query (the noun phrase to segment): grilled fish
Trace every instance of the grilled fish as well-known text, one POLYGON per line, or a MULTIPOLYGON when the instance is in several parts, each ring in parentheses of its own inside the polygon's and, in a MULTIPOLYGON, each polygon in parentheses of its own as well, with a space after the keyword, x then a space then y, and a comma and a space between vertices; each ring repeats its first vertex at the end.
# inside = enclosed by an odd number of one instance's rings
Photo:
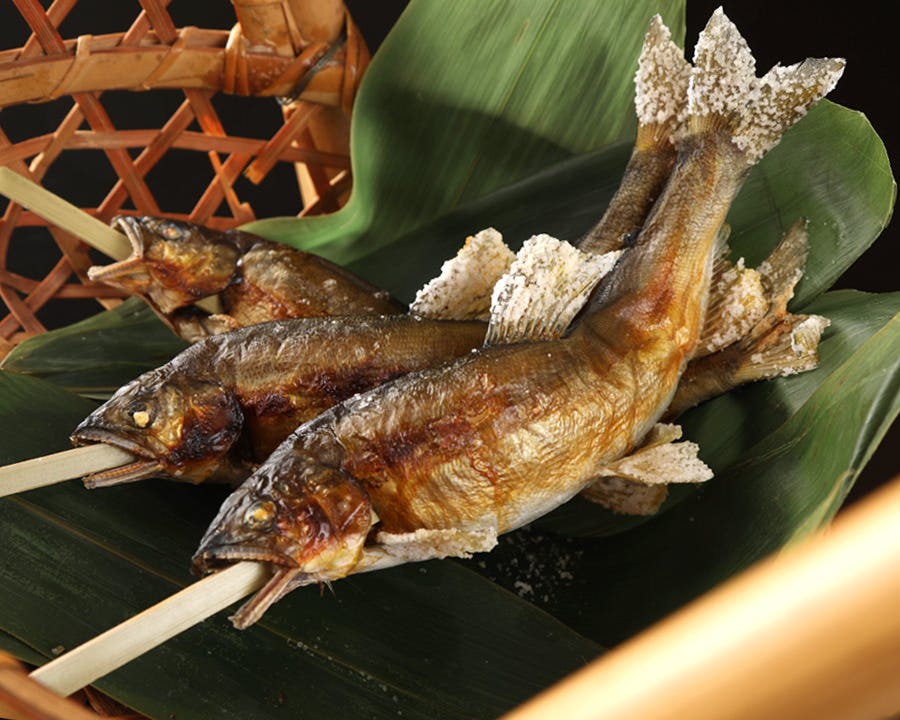
POLYGON ((413 373, 345 401, 297 429, 225 503, 194 554, 195 569, 206 573, 243 558, 271 563, 273 578, 232 618, 239 628, 254 623, 272 603, 296 586, 336 579, 366 568, 387 555, 413 560, 485 550, 497 535, 519 527, 571 498, 590 483, 601 466, 616 460, 640 443, 669 405, 682 372, 699 345, 720 230, 727 211, 748 171, 840 76, 844 61, 828 59, 775 68, 757 80, 750 50, 732 23, 717 9, 698 41, 689 86, 688 123, 674 170, 635 242, 598 290, 578 324, 560 340, 489 346, 449 365, 413 373))
POLYGON ((391 314, 405 312, 406 308, 382 291, 341 267, 322 258, 239 230, 220 232, 188 223, 161 218, 123 216, 114 220, 114 226, 125 234, 132 246, 132 256, 122 261, 90 269, 89 278, 142 297, 173 330, 186 340, 193 341, 212 334, 274 319, 355 314, 391 314), (209 296, 218 297, 222 312, 211 316, 191 304, 209 296))
POLYGON ((77 427, 72 435, 73 444, 107 443, 137 455, 135 463, 86 477, 88 487, 116 484, 156 476, 196 483, 208 480, 231 482, 242 480, 299 424, 349 396, 411 371, 429 367, 466 353, 483 341, 484 325, 476 322, 441 322, 396 315, 346 318, 310 318, 266 323, 211 337, 194 344, 164 366, 144 374, 121 389, 77 427))

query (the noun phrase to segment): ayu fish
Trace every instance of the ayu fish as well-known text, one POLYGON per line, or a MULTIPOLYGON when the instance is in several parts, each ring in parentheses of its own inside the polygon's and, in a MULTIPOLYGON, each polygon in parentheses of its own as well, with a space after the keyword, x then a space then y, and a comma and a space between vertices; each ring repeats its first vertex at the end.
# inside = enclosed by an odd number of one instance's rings
POLYGON ((775 66, 763 79, 755 77, 754 59, 741 35, 720 9, 716 11, 698 40, 689 84, 687 125, 673 172, 634 243, 601 285, 578 323, 560 339, 533 342, 518 332, 521 312, 512 301, 507 325, 501 320, 487 336, 495 343, 450 365, 413 373, 345 401, 297 429, 242 486, 228 498, 202 540, 194 559, 196 569, 207 573, 242 559, 268 562, 273 569, 272 579, 232 618, 238 628, 253 624, 274 601, 297 586, 345 577, 390 556, 407 561, 490 550, 499 534, 521 526, 568 500, 591 483, 601 469, 640 445, 669 405, 685 366, 698 349, 724 216, 750 168, 780 140, 781 135, 836 83, 845 65, 840 59, 809 60, 790 67, 775 66))
POLYGON ((341 267, 318 256, 238 230, 217 231, 188 223, 163 218, 121 216, 112 224, 125 234, 132 246, 132 256, 107 266, 90 268, 89 277, 143 298, 150 306, 179 336, 191 341, 216 333, 274 319, 335 315, 403 313, 406 308, 384 292, 341 267), (218 298, 222 310, 213 316, 191 305, 195 302, 211 296, 218 298))
MULTIPOLYGON (((339 401, 411 370, 442 364, 482 345, 488 325, 474 320, 488 318, 494 286, 515 258, 496 231, 489 229, 469 238, 456 257, 443 265, 441 274, 419 292, 407 315, 342 317, 333 321, 318 318, 266 323, 204 339, 165 365, 147 373, 122 388, 75 429, 71 438, 76 445, 104 442, 136 454, 133 464, 89 476, 85 483, 92 488, 158 476, 193 482, 210 480, 240 481, 299 425, 339 401)), ((278 277, 292 277, 303 260, 290 260, 293 249, 278 245, 278 253, 262 241, 238 232, 218 233, 170 220, 125 217, 116 221, 132 240, 134 257, 92 272, 95 276, 149 297, 147 301, 170 319, 192 300, 233 284, 235 268, 262 257, 239 249, 250 242, 266 247, 266 262, 279 266, 278 277)), ((637 106, 657 106, 639 126, 637 143, 620 189, 586 242, 618 250, 626 236, 640 226, 674 163, 673 134, 683 120, 688 67, 662 23, 653 23, 642 56, 665 54, 681 61, 669 75, 637 74, 637 106)), ((271 315, 289 310, 288 303, 268 304, 263 309, 271 315)), ((295 278, 299 294, 317 284, 295 278)), ((348 302, 330 310, 358 309, 348 302)), ((239 312, 231 320, 247 317, 239 312)))

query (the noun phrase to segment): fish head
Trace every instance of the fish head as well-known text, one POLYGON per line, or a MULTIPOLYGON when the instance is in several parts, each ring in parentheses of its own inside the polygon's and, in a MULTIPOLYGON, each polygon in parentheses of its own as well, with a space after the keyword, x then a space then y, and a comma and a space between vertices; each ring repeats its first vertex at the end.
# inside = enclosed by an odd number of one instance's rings
POLYGON ((71 439, 75 446, 103 442, 136 455, 136 462, 130 465, 96 473, 84 479, 89 488, 135 481, 154 476, 163 476, 194 483, 201 482, 230 467, 229 452, 240 436, 243 424, 243 415, 235 396, 220 384, 212 381, 170 375, 163 367, 141 376, 119 390, 105 403, 88 416, 72 433, 71 439))
POLYGON ((366 539, 374 521, 369 495, 353 478, 336 468, 313 464, 275 463, 270 459, 227 499, 204 536, 193 559, 195 571, 199 574, 212 572, 241 561, 255 561, 269 564, 272 570, 271 580, 231 618, 237 628, 244 628, 256 622, 271 605, 291 590, 302 585, 327 582, 346 576, 359 561, 366 539))
POLYGON ((132 255, 127 259, 101 267, 92 267, 89 271, 89 278, 145 298, 164 315, 191 304, 200 299, 220 292, 228 286, 237 271, 241 251, 222 233, 189 223, 159 217, 121 216, 114 219, 113 227, 124 233, 131 243, 132 255))

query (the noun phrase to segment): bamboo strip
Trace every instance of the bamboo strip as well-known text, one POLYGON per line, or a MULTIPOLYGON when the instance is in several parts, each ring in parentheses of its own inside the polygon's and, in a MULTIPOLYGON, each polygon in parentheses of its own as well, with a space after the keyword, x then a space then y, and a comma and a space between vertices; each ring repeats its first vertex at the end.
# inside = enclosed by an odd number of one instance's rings
MULTIPOLYGON (((78 237, 88 244, 116 260, 126 259, 131 253, 128 241, 121 233, 37 184, 7 168, 0 166, 0 193, 19 204, 29 208, 47 221, 78 237)), ((199 307, 211 313, 219 312, 219 304, 216 298, 205 298, 194 303, 199 307)))
POLYGON ((126 451, 104 444, 96 444, 64 451, 0 467, 0 498, 29 490, 54 484, 66 480, 82 477, 88 474, 117 467, 134 461, 134 456, 126 451))
POLYGON ((191 585, 156 605, 52 661, 31 673, 31 678, 63 696, 69 695, 242 598, 261 587, 270 575, 266 566, 256 562, 241 562, 191 585))
POLYGON ((900 591, 900 478, 836 520, 832 531, 758 565, 621 646, 508 715, 503 720, 535 720, 558 716, 569 720, 637 718, 711 720, 747 720, 765 718, 825 720, 896 717, 900 707, 900 617, 896 607, 900 591))
MULTIPOLYGON (((243 561, 200 580, 157 604, 32 672, 30 677, 63 696, 68 695, 90 684, 171 638, 261 588, 271 576, 267 564, 248 561, 243 561)), ((355 572, 364 573, 385 569, 405 563, 404 559, 375 550, 364 552, 355 572)))
POLYGON ((26 207, 55 225, 75 235, 113 259, 122 260, 130 255, 130 245, 122 234, 49 191, 7 168, 0 166, 0 192, 11 200, 26 207))
MULTIPOLYGON (((185 89, 190 88, 218 91, 224 90, 225 66, 224 48, 228 35, 226 31, 181 28, 178 36, 189 33, 189 41, 177 48, 162 44, 151 44, 156 38, 150 32, 144 44, 132 47, 122 46, 122 34, 90 37, 89 53, 84 50, 78 75, 67 76, 75 61, 76 44, 71 41, 63 42, 64 51, 50 57, 19 59, 18 50, 0 52, 0 83, 4 87, 3 106, 47 100, 50 93, 71 94, 119 89, 143 90, 157 88, 185 89), (116 73, 109 73, 110 65, 115 65, 116 73)), ((245 94, 265 96, 291 95, 303 69, 294 65, 295 58, 275 55, 264 49, 255 52, 252 48, 244 54, 249 76, 245 94)), ((310 79, 302 99, 333 105, 340 105, 343 68, 337 67, 328 72, 322 71, 310 79)))

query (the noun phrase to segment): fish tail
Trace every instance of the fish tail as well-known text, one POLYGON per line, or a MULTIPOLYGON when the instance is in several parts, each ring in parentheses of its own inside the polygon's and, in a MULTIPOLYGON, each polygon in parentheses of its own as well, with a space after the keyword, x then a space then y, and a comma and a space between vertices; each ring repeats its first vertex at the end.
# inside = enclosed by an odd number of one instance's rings
POLYGON ((673 42, 670 31, 657 14, 652 19, 644 40, 635 77, 635 108, 638 126, 634 148, 620 185, 601 219, 579 242, 580 249, 587 253, 602 254, 622 249, 628 238, 639 231, 672 171, 677 156, 676 139, 682 134, 687 115, 687 93, 691 69, 681 49, 673 42))
POLYGON ((672 40, 670 31, 657 13, 652 19, 645 37, 635 76, 635 108, 639 126, 636 144, 638 148, 651 144, 670 144, 687 118, 687 93, 692 69, 690 64, 684 57, 682 49, 672 40))
POLYGON ((844 70, 845 60, 838 58, 809 59, 786 67, 777 65, 761 78, 755 76, 755 60, 745 40, 719 7, 697 40, 688 92, 688 133, 693 134, 714 127, 723 127, 729 132, 733 143, 744 156, 748 166, 752 166, 779 142, 784 133, 807 113, 810 108, 834 87, 844 70))

